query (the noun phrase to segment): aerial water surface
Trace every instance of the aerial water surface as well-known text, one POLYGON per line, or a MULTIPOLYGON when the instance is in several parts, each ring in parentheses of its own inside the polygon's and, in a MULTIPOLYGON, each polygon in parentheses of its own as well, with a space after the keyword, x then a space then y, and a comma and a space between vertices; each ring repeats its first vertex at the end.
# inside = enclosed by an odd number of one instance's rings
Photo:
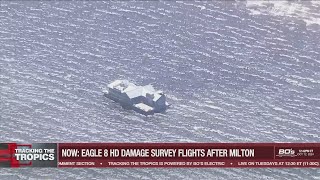
MULTIPOLYGON (((133 2, 73 1, 40 2, 34 1, 0 1, 0 122, 1 142, 215 142, 320 142, 320 4, 316 2, 242 2, 220 1, 195 2, 191 1, 174 2, 166 1, 133 2), (157 89, 164 90, 172 107, 164 113, 146 117, 133 111, 123 109, 120 105, 104 97, 102 92, 106 85, 116 79, 127 79, 139 85, 151 84, 157 89)), ((85 179, 95 178, 100 179, 219 179, 223 178, 234 179, 304 179, 319 179, 319 171, 315 169, 21 169, 17 170, 6 169, 1 172, 0 179, 58 178, 85 179)))

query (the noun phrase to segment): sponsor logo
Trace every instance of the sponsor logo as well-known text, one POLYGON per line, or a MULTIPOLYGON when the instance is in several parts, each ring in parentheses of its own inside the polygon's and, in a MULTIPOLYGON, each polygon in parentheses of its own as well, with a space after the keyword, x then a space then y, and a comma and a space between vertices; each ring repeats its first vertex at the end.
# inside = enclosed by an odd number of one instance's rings
POLYGON ((295 152, 296 151, 291 148, 287 148, 285 149, 280 149, 278 150, 278 154, 275 156, 282 157, 295 157, 296 156, 295 152))

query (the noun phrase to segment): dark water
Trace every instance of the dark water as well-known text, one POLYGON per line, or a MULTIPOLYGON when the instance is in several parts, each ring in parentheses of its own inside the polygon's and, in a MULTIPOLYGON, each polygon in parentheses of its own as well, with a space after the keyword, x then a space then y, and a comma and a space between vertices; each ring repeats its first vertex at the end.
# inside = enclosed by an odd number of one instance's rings
MULTIPOLYGON (((265 13, 253 14, 244 3, 234 3, 227 1, 211 2, 155 2, 107 2, 97 1, 17 2, 0 1, 0 122, 1 141, 34 142, 319 142, 320 134, 319 122, 320 108, 320 30, 317 24, 310 25, 300 18, 285 16, 277 16, 265 13), (123 110, 119 105, 103 97, 102 89, 114 79, 127 79, 141 85, 150 83, 164 91, 173 107, 165 113, 149 117, 145 117, 132 111, 123 110)), ((319 170, 313 169, 21 169, 17 170, 7 169, 1 172, 0 179, 92 179, 223 179, 320 179, 319 170)), ((318 18, 320 13, 314 13, 314 18, 318 18)))

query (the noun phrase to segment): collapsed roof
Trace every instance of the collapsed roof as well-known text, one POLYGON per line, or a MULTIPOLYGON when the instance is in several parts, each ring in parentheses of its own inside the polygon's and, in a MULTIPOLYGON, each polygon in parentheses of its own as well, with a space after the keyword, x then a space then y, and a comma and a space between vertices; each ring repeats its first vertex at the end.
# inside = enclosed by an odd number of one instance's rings
POLYGON ((120 93, 126 93, 129 98, 131 99, 142 96, 145 97, 149 96, 148 97, 153 99, 153 101, 157 101, 163 94, 162 91, 156 91, 153 87, 152 85, 141 86, 137 86, 134 84, 126 80, 117 80, 108 85, 109 88, 116 89, 120 91, 122 92, 120 93))

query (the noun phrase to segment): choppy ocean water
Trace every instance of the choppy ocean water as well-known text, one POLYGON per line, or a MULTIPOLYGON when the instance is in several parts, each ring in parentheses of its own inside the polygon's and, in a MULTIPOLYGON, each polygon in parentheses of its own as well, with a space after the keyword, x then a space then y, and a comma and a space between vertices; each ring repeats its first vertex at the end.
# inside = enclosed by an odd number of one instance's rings
MULTIPOLYGON (((0 122, 1 141, 36 142, 319 142, 320 136, 320 43, 320 4, 316 2, 289 3, 285 2, 241 2, 219 1, 197 2, 187 1, 183 2, 157 1, 146 2, 60 1, 55 2, 15 1, 0 1, 0 122), (163 90, 168 96, 168 101, 174 106, 164 114, 158 114, 148 117, 123 109, 117 104, 105 98, 102 91, 107 84, 116 79, 128 79, 138 84, 153 84, 155 88, 163 90)), ((16 170, 6 169, 1 172, 0 179, 54 179, 58 178, 137 179, 219 179, 223 178, 236 179, 320 179, 320 171, 315 169, 22 169, 16 170)))

